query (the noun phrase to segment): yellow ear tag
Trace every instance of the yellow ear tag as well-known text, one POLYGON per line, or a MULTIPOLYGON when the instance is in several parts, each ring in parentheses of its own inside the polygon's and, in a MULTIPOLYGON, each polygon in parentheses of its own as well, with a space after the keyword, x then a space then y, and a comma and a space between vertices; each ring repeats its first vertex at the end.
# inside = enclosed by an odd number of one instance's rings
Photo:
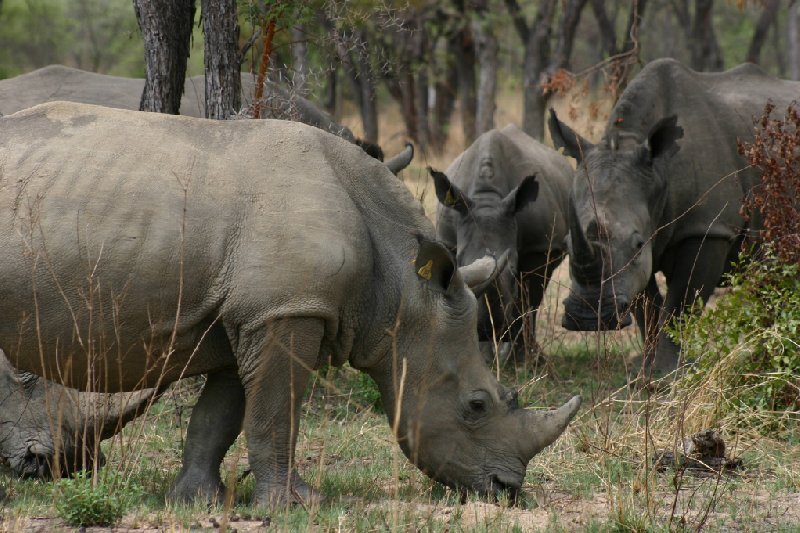
POLYGON ((456 201, 451 191, 451 190, 448 189, 447 194, 446 192, 445 202, 444 202, 446 206, 451 207, 455 205, 456 201))
POLYGON ((432 270, 433 262, 431 258, 426 264, 418 269, 417 274, 422 278, 429 281, 432 276, 432 270))

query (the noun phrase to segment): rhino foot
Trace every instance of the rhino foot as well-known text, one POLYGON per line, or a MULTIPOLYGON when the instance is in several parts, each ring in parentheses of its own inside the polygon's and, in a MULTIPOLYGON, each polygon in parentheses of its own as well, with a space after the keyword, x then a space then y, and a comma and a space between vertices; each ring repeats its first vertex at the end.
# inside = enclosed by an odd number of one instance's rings
POLYGON ((167 500, 174 502, 181 502, 204 501, 210 503, 222 502, 225 494, 225 488, 218 475, 216 476, 194 470, 182 470, 177 479, 174 486, 167 495, 167 500))
POLYGON ((324 497, 316 490, 311 487, 301 478, 297 472, 293 472, 291 486, 287 488, 286 483, 265 482, 263 483, 257 483, 253 504, 257 506, 262 506, 274 509, 283 508, 294 504, 298 504, 304 507, 318 506, 324 501, 324 497))

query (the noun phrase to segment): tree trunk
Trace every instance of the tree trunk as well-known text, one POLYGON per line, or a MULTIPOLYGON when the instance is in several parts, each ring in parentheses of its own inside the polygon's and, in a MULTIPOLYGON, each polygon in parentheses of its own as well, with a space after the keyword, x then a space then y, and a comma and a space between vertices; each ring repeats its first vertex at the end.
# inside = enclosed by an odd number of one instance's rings
POLYGON ((713 23, 713 0, 696 0, 694 20, 690 35, 691 66, 694 70, 703 71, 721 71, 724 67, 724 60, 715 33, 713 23))
POLYGON ((361 95, 361 114, 364 133, 364 140, 373 143, 378 143, 379 131, 376 93, 373 73, 369 55, 367 51, 369 47, 366 31, 359 31, 360 51, 358 55, 358 61, 361 95))
POLYGON ((476 135, 480 135, 494 128, 494 116, 496 108, 497 69, 498 61, 498 43, 489 19, 487 16, 488 6, 486 2, 481 2, 477 7, 475 19, 472 26, 476 46, 479 69, 479 75, 477 95, 476 130, 476 135))
POLYGON ((602 45, 602 52, 607 58, 617 54, 616 33, 614 26, 607 14, 605 7, 605 0, 591 0, 591 6, 599 29, 602 45))
POLYGON ((455 62, 457 73, 458 98, 460 105, 460 112, 464 137, 464 149, 472 144, 476 136, 476 124, 475 119, 477 111, 475 70, 476 59, 473 36, 467 23, 462 28, 454 37, 455 62))
POLYGON ((755 31, 750 44, 745 61, 753 63, 759 63, 760 59, 761 49, 765 40, 769 30, 775 20, 779 4, 779 0, 765 0, 763 3, 763 8, 756 25, 755 31))
POLYGON ((291 28, 291 37, 292 41, 291 45, 292 61, 292 84, 295 91, 302 96, 307 96, 308 92, 308 72, 309 68, 308 63, 308 51, 305 28, 302 26, 295 26, 291 28))
POLYGON ((238 42, 240 30, 239 26, 236 0, 201 0, 201 11, 203 19, 205 84, 205 114, 207 118, 226 120, 241 109, 241 80, 238 42))
POLYGON ((551 73, 558 69, 563 69, 570 70, 570 61, 576 30, 579 23, 582 11, 586 4, 587 0, 568 0, 564 6, 562 21, 559 27, 557 37, 556 48, 550 63, 550 68, 548 69, 551 73))
POLYGON ((520 8, 515 0, 506 0, 506 5, 511 15, 518 33, 524 44, 523 89, 523 119, 522 130, 538 140, 542 140, 544 136, 545 107, 546 103, 542 86, 542 79, 550 59, 550 36, 557 0, 543 0, 540 4, 532 26, 529 28, 525 21, 520 8))
POLYGON ((178 114, 185 81, 186 67, 190 49, 190 41, 195 11, 195 0, 176 0, 169 2, 160 2, 153 0, 134 0, 134 10, 144 39, 146 74, 145 85, 140 103, 140 110, 173 114, 178 114))
POLYGON ((800 64, 799 57, 800 45, 798 37, 798 22, 797 24, 798 11, 797 2, 794 0, 790 3, 788 11, 787 32, 788 50, 789 72, 790 79, 795 80, 800 80, 800 64))

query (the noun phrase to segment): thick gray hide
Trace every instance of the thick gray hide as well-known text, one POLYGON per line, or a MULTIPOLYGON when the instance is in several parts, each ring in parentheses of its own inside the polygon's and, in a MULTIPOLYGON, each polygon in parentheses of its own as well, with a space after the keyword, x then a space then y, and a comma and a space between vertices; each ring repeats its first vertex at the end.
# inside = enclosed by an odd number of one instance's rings
MULTIPOLYGON (((315 128, 289 121, 214 121, 60 102, 44 104, 0 119, 0 243, 4 251, 0 259, 0 345, 16 367, 45 376, 60 376, 68 386, 101 385, 109 392, 164 385, 185 376, 207 374, 206 384, 190 420, 182 467, 172 494, 176 498, 216 497, 221 489, 219 469, 223 456, 242 428, 246 434, 257 503, 280 504, 292 499, 313 500, 314 493, 291 468, 303 393, 311 368, 347 362, 374 377, 404 453, 426 473, 447 484, 484 491, 521 487, 528 460, 562 432, 581 402, 577 396, 556 411, 539 412, 518 408, 514 391, 501 387, 481 359, 476 332, 476 301, 447 250, 433 239, 434 229, 420 205, 386 167, 346 141, 315 128)), ((476 285, 497 273, 491 260, 464 268, 476 285)))
POLYGON ((529 323, 531 332, 535 331, 536 313, 549 277, 565 255, 564 239, 568 231, 566 215, 569 190, 573 171, 566 158, 527 135, 516 126, 511 124, 500 130, 492 130, 482 135, 448 167, 445 173, 452 187, 440 176, 434 178, 440 202, 437 211, 437 230, 439 238, 455 250, 459 265, 468 264, 485 254, 487 250, 498 255, 510 249, 509 268, 487 292, 485 301, 479 305, 478 322, 479 338, 483 341, 493 340, 493 336, 515 342, 514 351, 518 361, 523 361, 526 355, 520 333, 523 321, 519 319, 522 313, 532 310, 529 323), (534 175, 539 188, 521 187, 524 179, 534 175), (459 210, 460 202, 464 202, 465 208, 459 210))
POLYGON ((679 316, 699 297, 706 302, 750 232, 761 228, 758 214, 745 223, 740 213, 743 198, 758 181, 758 169, 750 169, 736 150, 737 139, 752 140, 753 118, 761 115, 769 99, 782 110, 800 94, 800 84, 770 77, 754 64, 742 65, 722 73, 697 73, 669 58, 649 63, 626 89, 612 111, 603 140, 593 146, 552 115, 549 124, 554 142, 579 161, 570 200, 576 215, 571 217, 570 254, 572 293, 565 303, 564 325, 569 329, 590 330, 619 327, 631 304, 645 340, 645 357, 659 373, 676 368, 679 351, 660 328, 670 316, 679 316), (665 299, 660 295, 653 275, 660 270, 665 275, 668 287, 665 299))
POLYGON ((51 476, 67 475, 80 469, 91 469, 95 460, 103 461, 98 442, 116 434, 125 424, 143 411, 157 396, 154 389, 117 394, 80 393, 29 373, 16 372, 4 355, 0 351, 0 460, 7 462, 16 476, 47 478, 51 476))

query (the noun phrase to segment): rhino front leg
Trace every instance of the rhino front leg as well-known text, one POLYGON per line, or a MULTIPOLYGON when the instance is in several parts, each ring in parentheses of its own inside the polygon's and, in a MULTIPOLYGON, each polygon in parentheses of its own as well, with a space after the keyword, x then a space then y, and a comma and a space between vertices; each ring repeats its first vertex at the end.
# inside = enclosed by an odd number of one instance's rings
POLYGON ((224 493, 224 488, 220 476, 220 466, 226 453, 240 432, 245 409, 245 396, 243 387, 236 369, 232 368, 208 374, 205 385, 198 401, 193 409, 188 428, 183 457, 183 464, 174 486, 169 495, 172 500, 189 501, 199 498, 210 501, 221 500, 224 493))
POLYGON ((644 361, 649 362, 654 360, 659 337, 659 333, 662 327, 662 311, 664 304, 664 300, 660 292, 654 275, 651 277, 645 290, 637 299, 633 310, 637 326, 640 332, 643 343, 643 355, 644 361))
MULTIPOLYGON (((683 242, 673 250, 674 263, 669 272, 665 272, 668 286, 661 323, 667 323, 673 319, 678 319, 699 298, 706 303, 720 281, 726 265, 730 244, 727 239, 713 238, 692 238, 683 242)), ((663 374, 676 369, 679 362, 680 350, 661 327, 652 368, 656 374, 663 374)))
POLYGON ((563 259, 563 254, 532 254, 519 263, 525 269, 521 286, 523 292, 521 300, 522 305, 520 311, 524 315, 524 319, 519 321, 521 327, 524 324, 528 331, 528 349, 526 349, 524 340, 521 336, 517 337, 519 348, 515 350, 515 357, 517 364, 523 364, 527 360, 531 362, 544 355, 538 343, 536 333, 537 318, 546 287, 553 272, 563 259))
POLYGON ((250 465, 256 481, 254 504, 279 507, 295 502, 307 503, 320 500, 320 496, 306 484, 294 470, 294 453, 304 392, 310 373, 318 365, 321 340, 324 333, 324 322, 319 319, 292 318, 271 322, 260 332, 264 339, 263 343, 258 343, 258 334, 250 336, 256 353, 243 353, 240 368, 245 386, 247 402, 244 425, 248 448, 250 465))

